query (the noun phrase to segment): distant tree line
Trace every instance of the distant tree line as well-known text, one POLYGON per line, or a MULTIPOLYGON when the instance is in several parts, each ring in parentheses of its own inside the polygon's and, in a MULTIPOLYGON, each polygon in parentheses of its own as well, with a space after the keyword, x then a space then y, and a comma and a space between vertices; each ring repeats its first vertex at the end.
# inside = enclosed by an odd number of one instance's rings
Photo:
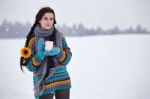
MULTIPOLYGON (((134 29, 131 27, 128 28, 123 30, 120 30, 118 26, 114 26, 116 27, 110 29, 104 30, 100 27, 95 28, 97 29, 90 28, 92 29, 86 28, 85 27, 82 23, 81 23, 77 25, 72 25, 74 26, 70 27, 65 24, 61 25, 63 26, 56 25, 57 28, 66 36, 84 36, 101 35, 105 35, 122 34, 150 34, 150 30, 149 32, 145 27, 144 29, 141 25, 137 25, 135 29, 134 29)), ((4 20, 0 27, 0 36, 1 40, 3 38, 25 38, 29 32, 32 25, 30 24, 32 23, 27 22, 24 24, 23 24, 20 22, 15 21, 13 25, 12 23, 7 21, 8 20, 4 20)))

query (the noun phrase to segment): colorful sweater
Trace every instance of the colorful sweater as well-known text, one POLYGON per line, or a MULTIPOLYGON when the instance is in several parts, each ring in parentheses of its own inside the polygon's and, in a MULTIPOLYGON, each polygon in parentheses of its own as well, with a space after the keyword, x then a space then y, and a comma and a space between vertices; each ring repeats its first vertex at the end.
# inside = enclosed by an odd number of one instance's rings
MULTIPOLYGON (((71 88, 71 80, 69 74, 68 74, 66 65, 70 62, 72 55, 71 49, 68 46, 65 38, 63 34, 61 33, 63 49, 58 55, 55 55, 56 59, 58 60, 59 66, 53 68, 52 67, 49 71, 54 74, 50 76, 48 76, 45 78, 43 80, 44 84, 43 82, 42 87, 44 88, 44 92, 41 94, 34 94, 35 98, 38 99, 41 95, 50 93, 54 93, 57 90, 68 88, 71 88)), ((34 37, 29 41, 28 48, 31 49, 31 54, 29 58, 24 60, 25 63, 28 59, 29 60, 27 65, 27 69, 32 72, 33 72, 33 84, 35 87, 35 81, 39 79, 38 78, 36 72, 37 70, 38 72, 38 69, 43 60, 39 58, 36 54, 35 49, 35 37, 34 37)))

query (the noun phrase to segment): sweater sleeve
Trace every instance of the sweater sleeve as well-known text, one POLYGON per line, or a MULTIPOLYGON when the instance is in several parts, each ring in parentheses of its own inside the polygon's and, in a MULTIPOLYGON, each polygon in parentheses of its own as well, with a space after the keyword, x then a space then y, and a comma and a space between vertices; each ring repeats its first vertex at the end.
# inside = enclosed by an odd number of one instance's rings
POLYGON ((68 65, 72 57, 72 53, 70 47, 69 47, 65 38, 63 34, 61 33, 62 40, 63 50, 62 49, 58 55, 56 55, 56 58, 61 65, 68 65))
POLYGON ((31 51, 31 55, 26 59, 23 61, 27 63, 27 66, 26 66, 29 71, 33 72, 37 70, 39 67, 41 63, 42 65, 43 59, 40 59, 36 53, 35 48, 35 37, 33 37, 29 42, 28 47, 31 51))

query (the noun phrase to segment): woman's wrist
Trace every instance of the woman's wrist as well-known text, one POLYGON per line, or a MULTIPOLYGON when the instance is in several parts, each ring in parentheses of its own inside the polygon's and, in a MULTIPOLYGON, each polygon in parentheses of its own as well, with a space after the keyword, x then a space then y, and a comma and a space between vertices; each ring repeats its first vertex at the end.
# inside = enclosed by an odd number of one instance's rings
POLYGON ((46 55, 42 55, 36 54, 35 57, 39 60, 43 60, 45 56, 46 55))

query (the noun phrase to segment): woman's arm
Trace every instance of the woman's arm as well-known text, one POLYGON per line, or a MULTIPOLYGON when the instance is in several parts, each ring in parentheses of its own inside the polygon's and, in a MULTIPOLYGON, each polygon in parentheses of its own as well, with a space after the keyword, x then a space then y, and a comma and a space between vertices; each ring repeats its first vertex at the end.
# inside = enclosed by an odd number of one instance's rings
POLYGON ((63 34, 61 33, 62 40, 63 50, 61 51, 60 52, 57 56, 56 54, 56 58, 60 64, 64 65, 68 65, 72 57, 72 53, 71 50, 67 44, 66 40, 63 34))
POLYGON ((28 63, 27 64, 27 69, 32 72, 36 71, 42 63, 43 62, 43 58, 42 60, 36 53, 35 48, 35 37, 33 37, 29 42, 28 47, 31 51, 31 55, 26 59, 24 59, 24 62, 28 63))

